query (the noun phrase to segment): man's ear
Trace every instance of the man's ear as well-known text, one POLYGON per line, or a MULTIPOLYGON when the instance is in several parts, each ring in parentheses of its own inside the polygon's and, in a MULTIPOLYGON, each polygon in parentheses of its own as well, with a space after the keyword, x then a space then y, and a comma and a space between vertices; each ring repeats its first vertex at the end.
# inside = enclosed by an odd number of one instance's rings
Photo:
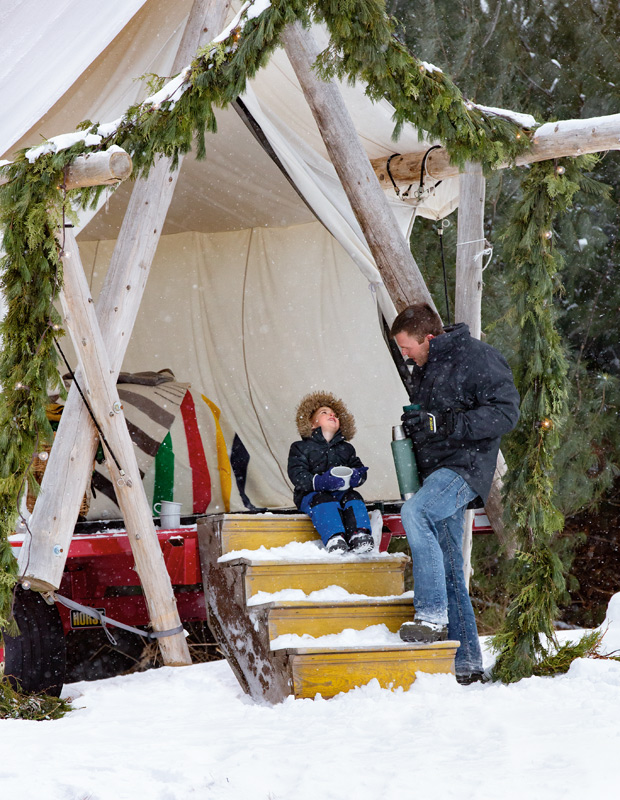
POLYGON ((430 340, 434 339, 435 337, 435 335, 429 333, 429 334, 426 335, 426 340, 430 342, 430 340))

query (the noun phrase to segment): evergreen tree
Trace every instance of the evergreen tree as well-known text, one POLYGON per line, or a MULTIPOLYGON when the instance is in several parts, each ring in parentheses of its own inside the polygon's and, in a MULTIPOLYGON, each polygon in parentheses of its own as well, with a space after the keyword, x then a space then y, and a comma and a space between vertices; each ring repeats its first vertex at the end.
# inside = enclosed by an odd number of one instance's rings
MULTIPOLYGON (((620 55, 616 45, 620 35, 620 5, 614 0, 536 1, 469 0, 392 0, 387 8, 401 22, 400 34, 415 56, 440 66, 456 81, 465 96, 481 104, 530 113, 539 121, 602 116, 620 109, 620 55)), ((556 501, 564 514, 571 514, 600 495, 617 476, 620 457, 619 409, 620 339, 617 320, 620 307, 620 249, 615 241, 620 217, 620 153, 610 152, 596 164, 590 176, 613 188, 609 198, 578 193, 573 208, 558 221, 555 240, 564 262, 559 276, 564 289, 557 299, 557 324, 563 336, 569 362, 569 415, 556 460, 556 501)), ((506 276, 505 248, 501 236, 518 195, 521 169, 500 171, 488 180, 485 234, 494 247, 493 259, 484 274, 483 328, 490 342, 498 346, 514 365, 514 344, 518 339, 506 276)), ((439 307, 443 310, 443 282, 436 224, 420 219, 413 228, 412 249, 439 307)), ((454 264, 456 237, 454 224, 444 234, 447 264, 454 264)), ((450 292, 454 291, 454 272, 449 269, 450 292)))

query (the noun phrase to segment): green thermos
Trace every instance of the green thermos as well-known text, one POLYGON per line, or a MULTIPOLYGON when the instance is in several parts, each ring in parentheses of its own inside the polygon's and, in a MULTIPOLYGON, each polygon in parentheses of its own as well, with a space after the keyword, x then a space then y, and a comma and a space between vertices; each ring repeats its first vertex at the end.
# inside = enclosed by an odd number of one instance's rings
MULTIPOLYGON (((402 425, 397 425, 392 427, 392 440, 391 445, 400 494, 403 500, 407 500, 415 494, 420 487, 419 477, 411 440, 406 435, 402 425)), ((404 406, 404 411, 415 410, 419 409, 419 404, 404 406)))

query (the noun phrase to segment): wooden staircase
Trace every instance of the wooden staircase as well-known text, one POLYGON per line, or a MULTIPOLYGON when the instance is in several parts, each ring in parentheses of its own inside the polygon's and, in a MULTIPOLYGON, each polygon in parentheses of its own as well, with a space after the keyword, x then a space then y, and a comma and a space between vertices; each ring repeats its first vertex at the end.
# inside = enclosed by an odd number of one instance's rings
POLYGON ((197 523, 201 564, 209 624, 245 692, 258 701, 279 702, 287 696, 304 697, 330 697, 376 678, 382 687, 410 687, 417 671, 453 673, 457 641, 448 641, 431 644, 407 644, 379 629, 373 643, 372 626, 385 625, 394 635, 403 622, 413 618, 412 599, 404 595, 404 572, 410 561, 406 556, 373 553, 361 556, 328 555, 321 547, 305 547, 301 556, 295 554, 290 542, 320 542, 308 516, 271 514, 223 514, 204 518, 197 523), (345 632, 352 644, 331 643, 327 637, 345 632), (349 630, 366 632, 362 645, 349 630), (289 599, 293 588, 302 599, 289 599), (291 642, 291 635, 305 638, 291 642), (288 599, 280 599, 276 593, 282 593, 288 599))

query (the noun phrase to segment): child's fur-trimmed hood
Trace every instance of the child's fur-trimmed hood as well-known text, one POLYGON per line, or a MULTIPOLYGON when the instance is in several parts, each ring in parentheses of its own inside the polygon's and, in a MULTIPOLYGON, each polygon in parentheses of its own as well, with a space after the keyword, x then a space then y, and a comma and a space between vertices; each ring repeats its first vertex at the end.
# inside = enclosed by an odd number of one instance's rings
POLYGON ((356 432, 355 419, 341 400, 331 393, 320 391, 315 391, 302 398, 296 412, 296 423, 299 434, 303 438, 309 438, 313 433, 311 419, 316 410, 324 406, 331 408, 339 418, 340 424, 340 431, 346 441, 353 438, 356 432))

